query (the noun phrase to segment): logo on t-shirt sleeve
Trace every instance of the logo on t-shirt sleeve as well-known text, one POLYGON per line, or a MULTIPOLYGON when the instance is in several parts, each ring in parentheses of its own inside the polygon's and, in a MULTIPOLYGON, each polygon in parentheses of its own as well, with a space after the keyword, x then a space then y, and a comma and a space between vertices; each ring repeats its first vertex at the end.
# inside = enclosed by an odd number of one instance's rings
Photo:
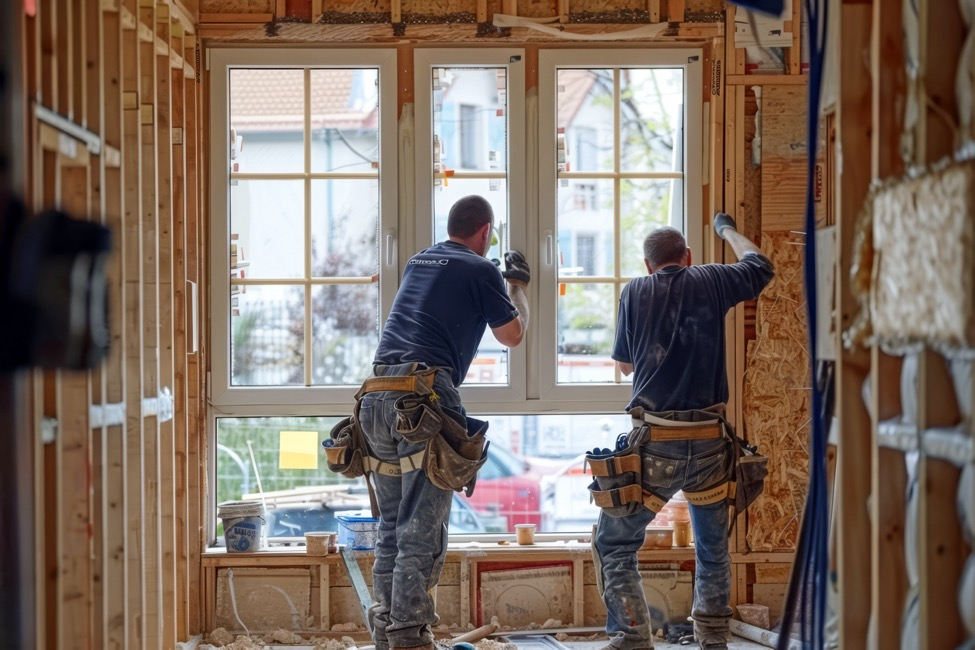
POLYGON ((439 265, 444 266, 449 263, 449 259, 443 258, 435 260, 421 259, 414 258, 409 260, 408 264, 413 265, 439 265))

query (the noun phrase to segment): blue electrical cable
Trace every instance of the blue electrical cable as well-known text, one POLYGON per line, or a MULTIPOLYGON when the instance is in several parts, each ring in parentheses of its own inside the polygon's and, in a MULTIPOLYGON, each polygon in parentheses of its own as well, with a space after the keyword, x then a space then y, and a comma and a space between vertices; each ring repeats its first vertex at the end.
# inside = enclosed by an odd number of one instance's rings
MULTIPOLYGON (((803 647, 820 650, 824 647, 826 602, 829 574, 828 542, 829 513, 826 480, 826 447, 827 431, 825 423, 829 406, 825 397, 833 380, 831 372, 824 373, 825 382, 818 372, 814 372, 811 393, 810 482, 797 551, 783 613, 778 650, 787 650, 796 616, 800 618, 800 636, 803 647)), ((804 0, 808 18, 810 63, 808 92, 807 153, 808 158, 805 215, 805 231, 804 272, 810 357, 815 367, 817 341, 815 214, 815 164, 817 152, 820 102, 828 18, 828 0, 804 0)))

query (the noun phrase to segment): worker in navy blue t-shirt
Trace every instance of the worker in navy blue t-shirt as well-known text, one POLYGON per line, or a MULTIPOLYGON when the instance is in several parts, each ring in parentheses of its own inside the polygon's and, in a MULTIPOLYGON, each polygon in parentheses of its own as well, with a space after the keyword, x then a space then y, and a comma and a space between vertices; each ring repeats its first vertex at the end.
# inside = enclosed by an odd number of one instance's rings
MULTIPOLYGON (((528 307, 524 289, 530 280, 529 266, 520 252, 507 251, 504 271, 484 257, 490 246, 495 216, 488 200, 473 194, 457 201, 448 213, 448 239, 416 254, 407 264, 375 356, 375 376, 407 375, 418 367, 437 368, 433 386, 441 409, 464 414, 458 390, 465 378, 487 326, 501 344, 512 348, 522 342, 528 323, 528 307)), ((453 494, 433 484, 422 469, 403 462, 424 450, 424 444, 407 442, 397 431, 394 404, 401 391, 365 393, 360 402, 359 419, 372 456, 403 468, 401 475, 372 473, 380 519, 373 571, 374 604, 369 613, 375 649, 401 648, 434 649, 431 627, 439 620, 429 591, 438 583, 447 547, 447 525, 453 494)))
MULTIPOLYGON (((774 276, 772 264, 752 242, 738 232, 731 217, 719 212, 714 221, 715 232, 729 243, 740 261, 733 264, 691 265, 691 253, 681 232, 671 227, 655 229, 644 241, 644 255, 648 276, 632 279, 621 292, 616 339, 612 355, 624 377, 633 374, 632 398, 627 407, 636 427, 657 418, 680 421, 686 427, 693 411, 723 412, 728 396, 725 351, 725 315, 737 303, 756 298, 774 276)), ((695 542, 694 635, 701 649, 726 650, 729 634, 731 574, 728 550, 729 510, 726 500, 696 504, 690 495, 728 482, 728 466, 733 464, 733 443, 728 437, 670 435, 641 442, 642 489, 664 504, 680 489, 687 497, 695 542)), ((601 510, 593 543, 595 559, 607 615, 606 627, 610 650, 645 650, 653 647, 653 636, 636 555, 645 538, 645 528, 657 514, 647 506, 618 516, 608 509, 601 510)), ((656 420, 651 429, 665 424, 656 420)))

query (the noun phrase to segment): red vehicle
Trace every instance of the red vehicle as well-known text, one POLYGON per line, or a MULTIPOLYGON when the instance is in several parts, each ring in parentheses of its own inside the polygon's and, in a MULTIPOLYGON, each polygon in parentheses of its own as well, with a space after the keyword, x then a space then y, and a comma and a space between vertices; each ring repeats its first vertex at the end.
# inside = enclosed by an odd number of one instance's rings
POLYGON ((527 461, 501 445, 492 441, 487 451, 488 459, 484 466, 480 469, 473 494, 469 498, 460 493, 473 507, 481 517, 490 532, 512 532, 516 523, 533 523, 541 527, 541 489, 538 476, 533 473, 527 461), (491 515, 498 517, 496 527, 504 530, 492 530, 491 515))

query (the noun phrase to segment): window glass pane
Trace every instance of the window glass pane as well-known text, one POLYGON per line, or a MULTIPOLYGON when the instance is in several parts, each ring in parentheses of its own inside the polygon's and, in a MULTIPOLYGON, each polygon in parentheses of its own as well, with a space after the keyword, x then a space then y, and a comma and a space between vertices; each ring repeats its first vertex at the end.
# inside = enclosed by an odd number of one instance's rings
POLYGON ((684 231, 686 222, 683 198, 685 166, 683 151, 684 71, 679 68, 648 68, 556 69, 557 132, 556 139, 558 273, 561 280, 557 319, 556 383, 626 383, 632 380, 618 376, 611 357, 618 292, 628 278, 646 274, 641 242, 655 226, 670 225, 684 231), (592 277, 597 283, 581 283, 572 279, 592 277))
POLYGON ((231 69, 230 74, 230 123, 235 142, 231 143, 231 171, 243 173, 268 172, 301 172, 304 168, 303 141, 305 107, 304 74, 301 69, 231 69))
POLYGON ((596 383, 613 382, 615 378, 615 364, 610 357, 615 336, 614 322, 617 300, 613 284, 568 283, 560 286, 560 294, 558 304, 558 382, 563 383, 596 383))
POLYGON ((443 68, 433 68, 433 93, 434 161, 436 173, 451 170, 505 172, 507 165, 507 72, 505 68, 443 68))
POLYGON ((683 69, 622 69, 620 84, 621 171, 673 171, 683 169, 682 152, 680 146, 682 140, 683 84, 683 69))
POLYGON ((311 150, 312 172, 369 172, 377 169, 379 140, 378 123, 378 69, 314 69, 310 71, 311 81, 311 150))
POLYGON ((461 497, 470 504, 488 532, 513 532, 516 523, 536 523, 543 532, 561 531, 588 532, 597 519, 599 509, 590 502, 587 488, 593 477, 583 468, 585 451, 595 448, 615 448, 617 435, 630 431, 630 421, 627 415, 573 415, 499 415, 475 416, 489 421, 491 442, 488 451, 488 461, 480 470, 474 492, 470 497, 461 497))
POLYGON ((566 171, 578 172, 591 171, 610 171, 614 170, 613 130, 615 121, 613 98, 614 79, 612 70, 561 69, 557 74, 558 93, 557 106, 558 113, 557 122, 559 133, 564 135, 566 171))
POLYGON ((371 373, 374 354, 378 345, 379 329, 378 315, 379 287, 378 281, 366 284, 341 284, 317 286, 313 289, 312 320, 313 331, 312 352, 312 382, 317 385, 326 384, 359 384, 371 373))
POLYGON ((477 353, 469 369, 463 385, 468 386, 476 384, 507 384, 509 375, 508 354, 508 348, 498 342, 491 329, 487 328, 483 336, 477 353))
POLYGON ((610 179, 563 179, 558 191, 559 229, 558 233, 559 251, 559 277, 599 276, 614 276, 614 181, 610 179))
POLYGON ((379 254, 377 232, 379 213, 379 191, 378 180, 346 180, 312 180, 312 277, 328 277, 345 276, 370 277, 379 272, 379 254))
POLYGON ((246 265, 245 276, 249 278, 267 278, 290 279, 304 277, 304 199, 303 182, 299 180, 238 180, 232 182, 230 197, 232 253, 236 242, 237 259, 246 265))
POLYGON ((304 291, 298 286, 232 286, 231 305, 231 384, 235 386, 303 385, 304 291))
POLYGON ((681 218, 683 211, 681 202, 683 193, 681 180, 627 180, 621 181, 621 256, 622 276, 627 277, 646 275, 646 268, 643 262, 643 241, 652 230, 660 226, 671 225, 683 230, 681 218))

